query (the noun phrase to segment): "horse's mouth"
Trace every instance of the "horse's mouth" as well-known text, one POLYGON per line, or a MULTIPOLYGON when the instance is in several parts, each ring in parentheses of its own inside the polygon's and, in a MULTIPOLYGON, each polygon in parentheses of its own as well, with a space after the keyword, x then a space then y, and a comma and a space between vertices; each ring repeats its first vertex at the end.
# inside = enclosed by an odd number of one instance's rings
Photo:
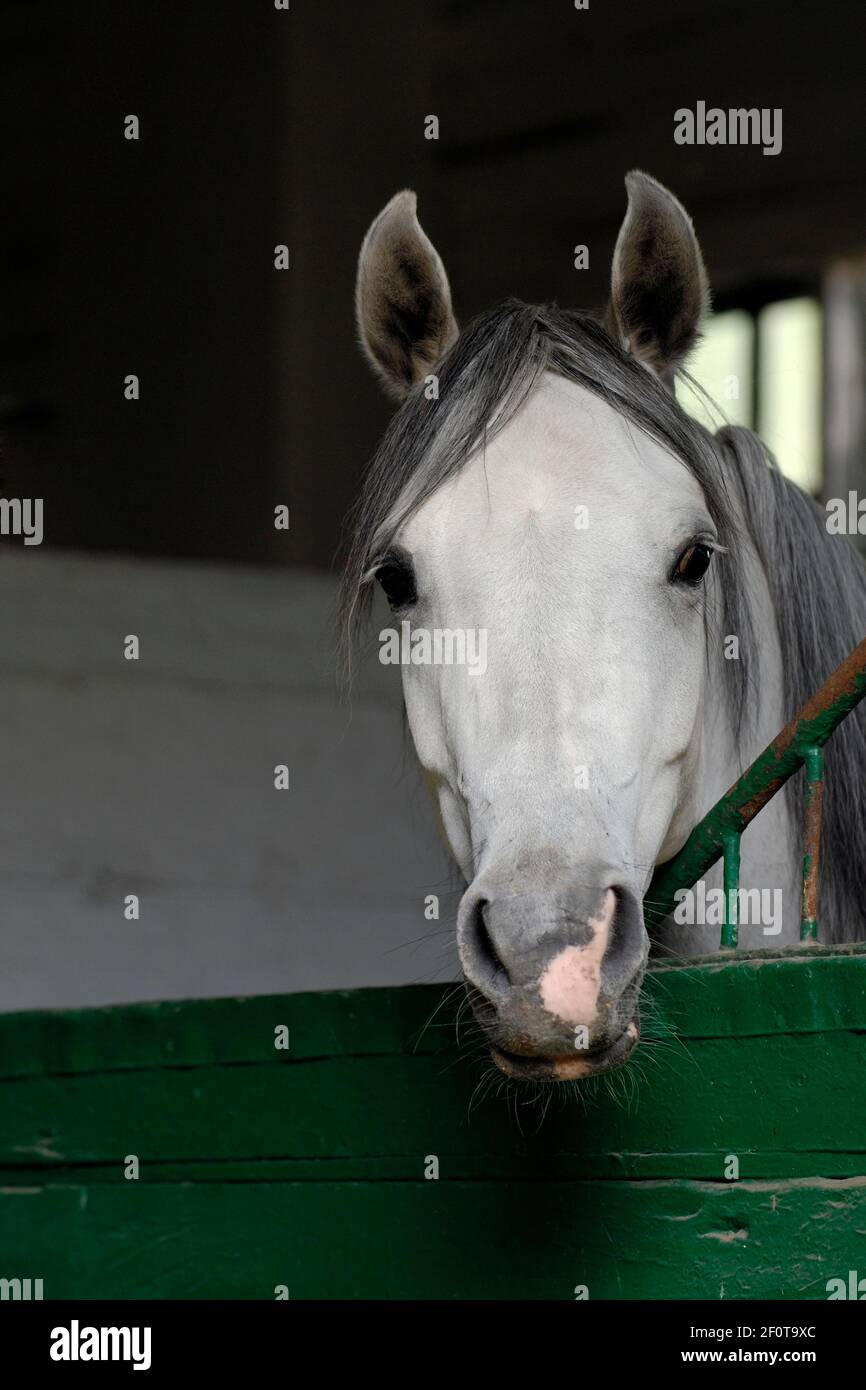
POLYGON ((551 1082, 578 1079, 596 1075, 623 1064, 629 1058, 639 1039, 639 1031, 636 1022, 632 1022, 612 1044, 598 1051, 546 1057, 508 1052, 491 1045, 491 1054, 495 1063, 512 1080, 551 1082))

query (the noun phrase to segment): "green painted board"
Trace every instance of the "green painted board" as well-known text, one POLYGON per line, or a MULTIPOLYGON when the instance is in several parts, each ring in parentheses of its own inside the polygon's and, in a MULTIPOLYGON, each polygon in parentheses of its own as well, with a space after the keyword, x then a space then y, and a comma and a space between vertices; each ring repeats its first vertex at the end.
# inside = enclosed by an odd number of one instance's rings
POLYGON ((16 1206, 3 1231, 3 1264, 45 1280, 45 1297, 223 1297, 273 1299, 278 1285, 286 1285, 292 1298, 574 1298, 576 1285, 586 1285, 590 1298, 825 1298, 828 1278, 846 1277, 859 1248, 861 1273, 865 1240, 852 1232, 866 1229, 866 1182, 830 1183, 712 1185, 680 1181, 656 1183, 600 1182, 258 1183, 46 1188, 4 1197, 4 1206, 16 1206))
POLYGON ((474 1026, 453 1027, 460 994, 432 986, 0 1016, 0 1277, 44 1278, 46 1297, 273 1297, 276 1285, 288 1285, 292 1297, 574 1298, 575 1285, 587 1285, 590 1298, 826 1297, 826 1279, 866 1270, 866 952, 861 948, 804 948, 653 967, 647 975, 645 1037, 632 1067, 588 1085, 517 1094, 480 1058, 474 1026), (275 1028, 289 1028, 289 1050, 274 1048, 275 1028), (125 1159, 139 1158, 139 1179, 124 1177, 125 1159), (724 1181, 735 1157, 740 1179, 724 1181))

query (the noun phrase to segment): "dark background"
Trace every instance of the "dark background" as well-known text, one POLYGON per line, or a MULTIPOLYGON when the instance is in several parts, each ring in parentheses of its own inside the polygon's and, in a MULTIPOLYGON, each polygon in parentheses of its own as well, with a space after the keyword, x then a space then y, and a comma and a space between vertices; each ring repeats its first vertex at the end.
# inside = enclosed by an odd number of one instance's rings
POLYGON ((509 294, 588 308, 604 301, 611 249, 625 206, 623 174, 641 166, 671 186, 693 214, 720 307, 755 305, 789 292, 816 291, 831 260, 866 246, 862 3, 591 0, 589 11, 576 11, 570 0, 293 0, 287 13, 268 2, 83 0, 61 4, 35 1, 4 6, 0 52, 3 214, 0 220, 0 417, 5 428, 0 483, 4 495, 45 498, 46 544, 86 549, 331 567, 344 514, 390 411, 356 351, 352 309, 355 258, 365 229, 382 204, 401 186, 417 188, 422 220, 444 257, 461 321, 509 294), (784 151, 765 158, 757 148, 681 148, 673 142, 673 111, 702 99, 713 104, 784 108, 784 151), (141 377, 141 401, 124 401, 123 377, 133 371, 141 377), (273 506, 291 505, 291 532, 274 532, 273 506), (123 139, 123 120, 131 112, 142 121, 139 142, 123 139), (590 245, 590 271, 573 270, 572 247, 590 245), (291 270, 273 269, 274 244, 290 246, 291 270), (427 114, 440 117, 440 140, 423 138, 427 114))

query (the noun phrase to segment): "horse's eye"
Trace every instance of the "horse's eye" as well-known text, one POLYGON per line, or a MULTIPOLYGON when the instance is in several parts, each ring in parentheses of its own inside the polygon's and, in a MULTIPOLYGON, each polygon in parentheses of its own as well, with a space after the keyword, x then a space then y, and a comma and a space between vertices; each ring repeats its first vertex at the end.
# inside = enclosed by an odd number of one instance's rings
POLYGON ((417 596, 414 571, 410 559, 390 554, 377 569, 375 576, 392 608, 398 609, 410 606, 416 602, 417 596))
POLYGON ((683 553, 677 563, 674 579, 692 585, 697 585, 707 572, 713 553, 709 546, 699 543, 695 543, 688 547, 683 553))

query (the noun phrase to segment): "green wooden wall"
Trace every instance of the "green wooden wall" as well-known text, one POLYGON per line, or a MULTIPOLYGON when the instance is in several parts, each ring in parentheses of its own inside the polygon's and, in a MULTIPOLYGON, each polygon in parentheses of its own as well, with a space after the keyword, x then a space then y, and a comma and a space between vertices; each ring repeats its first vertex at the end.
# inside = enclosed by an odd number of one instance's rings
POLYGON ((294 1298, 562 1298, 586 1285, 590 1298, 826 1298, 827 1279, 866 1272, 866 947, 814 948, 650 969, 642 1044, 631 1067, 589 1083, 519 1093, 491 1072, 471 1022, 454 1038, 458 995, 427 987, 154 1004, 0 1016, 0 1278, 43 1278, 45 1298, 272 1298, 280 1285, 294 1298), (124 1175, 131 1154, 140 1160, 137 1180, 124 1175), (280 1028, 289 1029, 289 1049, 274 1046, 280 1028))

